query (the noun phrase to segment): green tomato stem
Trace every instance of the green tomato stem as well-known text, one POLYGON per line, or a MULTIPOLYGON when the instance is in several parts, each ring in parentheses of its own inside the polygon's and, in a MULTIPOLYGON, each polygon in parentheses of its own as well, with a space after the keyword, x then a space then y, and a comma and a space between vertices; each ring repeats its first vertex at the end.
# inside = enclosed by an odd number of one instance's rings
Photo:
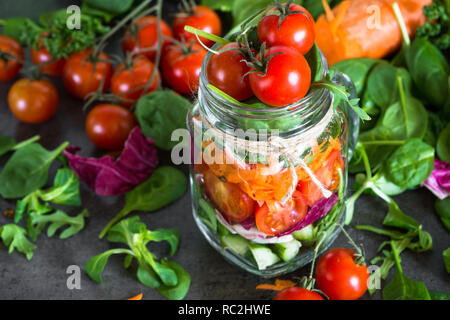
POLYGON ((184 30, 202 37, 220 44, 225 45, 230 43, 232 42, 228 40, 210 33, 195 28, 187 25, 188 26, 185 26, 184 30))

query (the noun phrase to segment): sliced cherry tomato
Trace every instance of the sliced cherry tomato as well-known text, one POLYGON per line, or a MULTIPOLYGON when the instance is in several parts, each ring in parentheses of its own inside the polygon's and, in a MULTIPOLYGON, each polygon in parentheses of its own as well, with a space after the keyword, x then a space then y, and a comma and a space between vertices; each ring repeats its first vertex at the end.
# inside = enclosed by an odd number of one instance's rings
POLYGON ((291 199, 288 200, 284 205, 279 202, 275 202, 270 205, 265 204, 261 207, 257 208, 255 215, 255 220, 257 228, 266 235, 275 236, 287 231, 304 219, 307 213, 307 206, 305 201, 300 193, 296 191, 291 199))
MULTIPOLYGON (((116 69, 111 81, 111 89, 112 93, 119 97, 124 98, 119 100, 123 105, 130 106, 144 94, 144 88, 150 80, 155 68, 154 63, 152 62, 144 56, 140 56, 131 62, 131 66, 127 66, 122 62, 116 69)), ((154 78, 146 93, 154 91, 157 87, 160 76, 158 69, 156 75, 154 78)))
POLYGON ((355 252, 349 249, 343 248, 336 248, 328 251, 319 259, 315 272, 316 278, 316 283, 319 289, 325 293, 331 300, 354 300, 358 299, 364 295, 368 288, 367 284, 369 277, 367 266, 363 265, 357 265, 355 262, 355 252))
POLYGON ((195 93, 199 86, 199 77, 203 60, 207 53, 205 49, 198 44, 193 44, 190 49, 183 48, 177 45, 168 46, 162 58, 162 73, 164 79, 170 87, 179 93, 185 95, 195 93))
POLYGON ((292 288, 288 288, 281 291, 275 296, 274 300, 324 300, 324 298, 317 293, 316 292, 299 287, 290 287, 292 288))
POLYGON ((54 115, 57 109, 59 99, 57 90, 53 84, 47 81, 43 80, 19 79, 10 89, 8 97, 9 108, 16 118, 23 122, 30 123, 41 123, 46 121, 54 115))
MULTIPOLYGON (((280 107, 296 102, 303 98, 307 93, 310 87, 311 81, 311 71, 307 61, 298 51, 292 48, 284 46, 274 46, 266 51, 266 58, 273 54, 278 53, 269 60, 265 76, 260 72, 254 72, 249 75, 250 84, 255 96, 263 102, 271 106, 280 107)), ((262 59, 258 54, 257 59, 262 59)))
MULTIPOLYGON (((154 16, 145 16, 138 19, 126 32, 122 41, 122 48, 124 53, 130 52, 134 54, 142 54, 152 61, 154 61, 156 56, 156 51, 158 43, 158 39, 157 18, 154 16)), ((164 38, 173 38, 172 32, 168 24, 161 20, 161 33, 164 38)), ((162 41, 163 47, 163 51, 166 46, 170 44, 170 40, 165 39, 162 41)))
POLYGON ((103 93, 109 88, 111 79, 113 72, 113 67, 111 63, 103 61, 109 59, 108 55, 102 52, 98 56, 99 61, 93 62, 91 59, 93 49, 87 49, 83 51, 72 53, 64 65, 62 78, 65 86, 70 93, 76 98, 83 99, 90 93, 92 93, 98 90, 103 81, 103 93))
POLYGON ((295 48, 304 56, 312 47, 315 41, 315 31, 314 20, 308 11, 304 8, 295 4, 291 4, 288 10, 292 12, 296 11, 304 13, 292 13, 288 15, 282 20, 281 24, 279 24, 279 15, 269 13, 269 14, 263 17, 258 24, 257 32, 261 43, 266 42, 268 46, 285 46, 295 48))
POLYGON ((17 76, 19 72, 22 67, 22 62, 24 58, 24 52, 22 46, 14 39, 10 37, 4 35, 0 35, 0 81, 8 81, 13 79, 17 76))
MULTIPOLYGON (((56 60, 52 62, 48 63, 47 62, 54 60, 52 55, 48 52, 47 48, 43 45, 43 41, 41 37, 38 44, 38 48, 36 50, 32 45, 30 48, 30 53, 31 59, 34 64, 41 64, 46 63, 38 69, 43 73, 52 76, 59 76, 62 74, 66 59, 62 58, 56 60)), ((43 34, 42 37, 48 36, 47 34, 43 34)))
POLYGON ((256 206, 256 202, 240 189, 239 185, 221 181, 212 171, 208 170, 204 173, 203 177, 206 193, 211 200, 216 206, 219 211, 231 222, 238 223, 243 221, 253 214, 256 206))
MULTIPOLYGON (((338 170, 339 169, 343 170, 344 166, 344 162, 341 154, 339 150, 333 150, 324 162, 322 167, 315 172, 314 173, 318 179, 325 187, 331 191, 336 191, 340 183, 340 178, 338 170)), ((309 179, 305 181, 300 181, 297 188, 304 197, 308 206, 312 206, 318 201, 323 198, 323 194, 317 186, 312 180, 309 179)))
POLYGON ((86 120, 86 130, 89 138, 97 147, 108 150, 121 150, 130 133, 137 124, 132 112, 127 109, 117 105, 107 104, 102 104, 93 108, 89 113, 86 120))
POLYGON ((230 43, 217 50, 227 50, 220 53, 212 55, 207 66, 207 74, 209 82, 213 85, 237 100, 242 101, 254 96, 250 85, 247 73, 250 69, 243 60, 246 58, 237 50, 228 50, 234 48, 238 48, 238 43, 230 43))
MULTIPOLYGON (((173 30, 174 34, 177 39, 182 40, 189 42, 193 40, 197 41, 195 35, 189 32, 184 30, 184 26, 188 25, 206 32, 219 36, 221 35, 221 28, 222 30, 221 22, 219 16, 215 12, 215 11, 205 6, 197 5, 192 8, 192 12, 187 12, 183 11, 178 13, 175 18, 173 22, 173 30)), ((204 37, 199 37, 203 44, 209 47, 215 43, 213 41, 203 38, 204 37)))

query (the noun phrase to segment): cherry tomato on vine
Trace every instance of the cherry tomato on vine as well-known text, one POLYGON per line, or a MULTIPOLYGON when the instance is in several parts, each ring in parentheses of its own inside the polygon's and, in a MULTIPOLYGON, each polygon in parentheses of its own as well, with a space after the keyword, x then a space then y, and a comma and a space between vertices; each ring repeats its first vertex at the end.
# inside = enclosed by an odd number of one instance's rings
POLYGON ((203 176, 206 193, 211 200, 222 214, 232 222, 238 223, 243 221, 253 214, 256 202, 240 189, 238 185, 222 181, 210 170, 206 170, 203 176))
POLYGON ((324 298, 317 293, 316 292, 299 287, 290 287, 292 288, 288 288, 281 291, 275 296, 274 300, 324 300, 324 298))
POLYGON ((238 48, 238 43, 230 43, 218 49, 220 51, 227 50, 220 53, 212 55, 207 66, 207 74, 209 82, 213 85, 229 95, 239 101, 243 101, 253 96, 249 81, 249 77, 245 74, 251 69, 242 60, 246 58, 236 50, 228 50, 226 49, 234 48, 238 48))
MULTIPOLYGON (((250 73, 249 79, 252 90, 257 98, 268 105, 276 107, 281 107, 298 101, 306 95, 310 87, 311 81, 311 71, 307 61, 298 51, 292 48, 284 46, 274 46, 267 50, 265 56, 266 58, 273 54, 278 53, 269 60, 265 75, 259 71, 250 73)), ((257 59, 261 59, 260 54, 258 54, 257 59)))
MULTIPOLYGON (((184 26, 188 25, 200 30, 219 36, 220 36, 222 28, 221 23, 219 16, 215 12, 215 11, 205 6, 198 5, 191 8, 191 12, 182 11, 177 14, 173 22, 173 30, 174 34, 177 39, 186 41, 188 43, 192 40, 197 41, 195 35, 189 32, 184 30, 184 26)), ((199 37, 203 44, 209 47, 213 45, 214 42, 203 37, 199 37)))
POLYGON ((44 80, 33 80, 24 78, 26 79, 21 79, 14 83, 9 92, 8 99, 9 107, 14 116, 22 122, 31 123, 41 123, 46 121, 54 115, 57 109, 59 99, 57 90, 53 84, 44 80))
MULTIPOLYGON (((328 190, 333 191, 337 190, 340 183, 340 178, 338 169, 343 170, 344 166, 344 162, 341 154, 339 150, 334 150, 325 160, 323 166, 314 173, 318 179, 328 190)), ((321 191, 313 181, 309 180, 307 181, 300 181, 297 187, 297 189, 304 197, 309 207, 311 207, 318 201, 324 197, 321 191)))
POLYGON ((86 131, 89 138, 97 147, 107 150, 118 150, 122 149, 130 133, 137 123, 132 112, 125 108, 117 105, 107 104, 100 104, 93 108, 89 113, 86 119, 86 131))
POLYGON ((111 79, 113 72, 113 67, 111 63, 103 61, 109 59, 108 55, 102 52, 98 56, 99 61, 94 62, 90 59, 96 59, 91 57, 94 49, 87 49, 83 51, 72 53, 67 60, 64 66, 63 71, 62 78, 65 86, 70 93, 77 98, 83 99, 90 93, 96 92, 103 81, 103 86, 102 91, 105 92, 109 88, 111 79))
POLYGON ((187 49, 179 45, 173 45, 168 47, 164 53, 161 65, 163 77, 169 86, 171 88, 181 94, 185 95, 193 93, 199 88, 199 77, 203 60, 205 58, 207 51, 198 44, 192 44, 187 49))
POLYGON ((24 52, 22 46, 14 39, 10 37, 4 35, 0 35, 0 81, 8 81, 13 79, 17 76, 19 72, 22 67, 22 62, 24 58, 24 52))
POLYGON ((366 266, 356 264, 355 259, 355 252, 349 249, 343 248, 335 248, 326 252, 318 261, 315 274, 317 287, 327 295, 332 300, 354 300, 358 299, 364 295, 368 288, 367 282, 369 278, 369 274, 366 266))
POLYGON ((304 8, 295 4, 290 4, 289 11, 294 12, 296 11, 305 13, 292 13, 285 16, 280 25, 279 22, 280 16, 275 14, 269 14, 263 17, 258 24, 257 33, 261 43, 266 42, 268 46, 285 46, 294 48, 304 55, 311 49, 315 41, 315 31, 314 20, 308 11, 304 8))
MULTIPOLYGON (((154 61, 156 56, 156 51, 158 44, 158 39, 157 18, 154 16, 145 16, 138 19, 126 32, 122 41, 122 48, 124 53, 130 52, 133 54, 143 54, 152 61, 154 61)), ((161 33, 164 38, 174 38, 172 32, 168 24, 161 19, 161 33)), ((164 39, 162 42, 162 49, 164 50, 166 46, 170 44, 170 39, 164 39)))
MULTIPOLYGON (((38 48, 30 47, 30 53, 31 59, 34 64, 41 64, 45 63, 46 64, 42 66, 38 69, 43 73, 52 76, 61 76, 66 60, 67 59, 61 58, 49 63, 46 62, 53 61, 53 57, 44 45, 42 39, 40 39, 38 44, 38 48)), ((42 37, 48 36, 45 33, 42 37)))
MULTIPOLYGON (((112 93, 119 97, 124 99, 119 99, 123 105, 130 106, 144 94, 144 88, 150 80, 155 68, 155 64, 144 56, 139 56, 128 64, 126 63, 121 63, 116 69, 111 81, 111 89, 112 93)), ((158 70, 156 70, 156 75, 153 80, 146 93, 154 91, 158 84, 160 78, 160 74, 158 70)))
POLYGON ((303 197, 299 192, 295 191, 293 197, 287 201, 284 205, 280 203, 273 203, 270 208, 266 203, 261 207, 257 208, 255 215, 255 220, 257 228, 266 235, 275 236, 287 231, 304 219, 307 213, 307 206, 303 197))

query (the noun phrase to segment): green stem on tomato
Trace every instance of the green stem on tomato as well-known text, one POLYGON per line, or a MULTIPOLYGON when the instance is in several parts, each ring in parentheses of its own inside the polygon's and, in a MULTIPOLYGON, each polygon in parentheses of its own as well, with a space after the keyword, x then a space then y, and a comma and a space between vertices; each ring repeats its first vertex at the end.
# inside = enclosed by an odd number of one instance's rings
POLYGON ((185 26, 184 30, 202 37, 220 44, 225 45, 231 43, 231 41, 207 32, 201 30, 187 25, 188 26, 185 26))

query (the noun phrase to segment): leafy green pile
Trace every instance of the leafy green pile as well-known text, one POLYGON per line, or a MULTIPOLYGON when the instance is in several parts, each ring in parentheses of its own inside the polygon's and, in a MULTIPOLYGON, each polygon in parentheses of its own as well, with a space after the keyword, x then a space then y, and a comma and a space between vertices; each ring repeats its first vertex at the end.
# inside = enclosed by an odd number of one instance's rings
POLYGON ((125 268, 129 268, 134 259, 138 261, 137 276, 138 280, 147 287, 156 288, 160 294, 169 299, 180 300, 184 298, 188 291, 190 286, 190 275, 178 264, 165 258, 160 259, 148 250, 147 245, 152 242, 157 242, 166 241, 170 246, 170 256, 174 255, 178 247, 179 239, 179 234, 177 230, 173 229, 159 229, 152 231, 148 230, 145 224, 140 221, 138 216, 123 220, 108 231, 108 241, 127 245, 129 249, 121 248, 112 249, 91 258, 86 264, 85 268, 89 276, 95 281, 102 284, 101 274, 105 267, 108 260, 111 255, 120 254, 125 254, 124 264, 125 268))
POLYGON ((37 138, 32 138, 21 143, 17 143, 9 137, 0 137, 0 148, 1 154, 5 154, 9 151, 15 151, 0 173, 0 195, 5 199, 18 199, 15 210, 14 219, 14 224, 8 224, 0 227, 0 237, 11 253, 15 248, 26 255, 28 259, 32 258, 35 245, 28 241, 27 237, 34 241, 41 232, 48 226, 47 236, 52 237, 57 231, 61 231, 59 238, 65 239, 79 233, 84 227, 88 211, 84 210, 76 216, 72 217, 62 210, 54 208, 51 204, 75 207, 79 207, 81 203, 79 187, 79 180, 75 173, 69 168, 64 166, 57 170, 53 183, 53 187, 42 189, 48 182, 50 167, 60 155, 63 150, 67 147, 68 143, 64 143, 53 151, 49 151, 33 141, 37 138), (26 216, 27 218, 26 227, 22 228, 17 224, 26 216))

